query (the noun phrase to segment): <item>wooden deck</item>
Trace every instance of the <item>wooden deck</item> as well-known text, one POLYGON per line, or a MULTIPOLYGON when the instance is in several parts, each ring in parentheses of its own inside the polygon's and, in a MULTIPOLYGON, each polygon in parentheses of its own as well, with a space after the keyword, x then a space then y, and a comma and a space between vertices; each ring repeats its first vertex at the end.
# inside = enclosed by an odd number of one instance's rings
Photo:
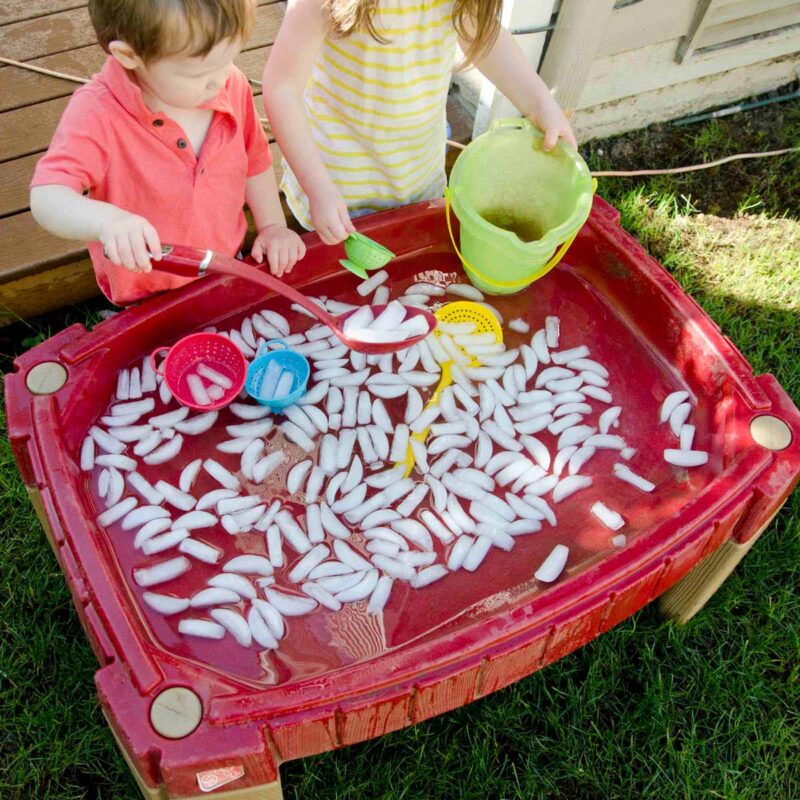
MULTIPOLYGON (((28 187, 35 163, 46 149, 70 96, 79 84, 8 66, 0 66, 0 273, 0 325, 85 299, 99 293, 84 245, 59 239, 45 232, 34 222, 28 207, 28 187)), ((106 55, 96 43, 86 6, 81 0, 4 0, 0 5, 0 56, 86 78, 100 69, 106 55)), ((272 0, 259 0, 256 25, 247 46, 236 62, 249 78, 260 79, 262 68, 278 30, 286 4, 272 0)), ((273 142, 273 155, 278 154, 273 142)))

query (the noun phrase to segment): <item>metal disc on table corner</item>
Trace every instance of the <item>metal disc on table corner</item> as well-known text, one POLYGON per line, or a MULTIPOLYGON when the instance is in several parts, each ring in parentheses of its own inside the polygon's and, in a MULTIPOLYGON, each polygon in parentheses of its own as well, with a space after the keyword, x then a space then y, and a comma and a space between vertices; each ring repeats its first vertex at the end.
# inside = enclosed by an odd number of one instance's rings
POLYGON ((753 419, 750 425, 751 436, 756 443, 767 449, 778 451, 786 449, 792 441, 791 429, 779 418, 769 415, 763 415, 753 419))
POLYGON ((190 689, 183 687, 172 687, 161 692, 152 703, 150 710, 150 722, 157 733, 166 738, 176 739, 186 737, 196 729, 202 718, 202 705, 199 697, 190 689))
POLYGON ((38 364, 28 371, 26 378, 26 386, 31 393, 39 395, 45 395, 52 394, 58 391, 65 385, 68 375, 66 368, 57 362, 49 361, 38 364))

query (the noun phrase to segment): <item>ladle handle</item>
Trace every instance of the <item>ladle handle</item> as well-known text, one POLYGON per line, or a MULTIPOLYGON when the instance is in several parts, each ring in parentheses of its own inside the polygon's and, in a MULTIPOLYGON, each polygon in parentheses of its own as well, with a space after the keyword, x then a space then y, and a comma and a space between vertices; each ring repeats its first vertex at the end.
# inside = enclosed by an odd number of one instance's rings
POLYGON ((213 251, 184 245, 164 244, 162 248, 162 256, 160 260, 151 262, 154 269, 189 278, 204 276, 214 255, 213 251))
POLYGON ((155 268, 187 277, 199 277, 209 272, 229 274, 257 283, 293 301, 335 331, 339 330, 337 320, 313 301, 292 287, 263 270, 247 265, 240 261, 209 250, 181 245, 169 245, 162 246, 162 260, 153 262, 155 268))

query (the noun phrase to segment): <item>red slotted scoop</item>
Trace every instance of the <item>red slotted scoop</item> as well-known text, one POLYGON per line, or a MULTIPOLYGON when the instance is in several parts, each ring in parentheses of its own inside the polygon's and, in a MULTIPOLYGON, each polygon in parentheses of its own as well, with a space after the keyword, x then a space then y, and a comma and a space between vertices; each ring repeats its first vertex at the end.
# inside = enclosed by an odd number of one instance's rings
MULTIPOLYGON (((208 250, 180 245, 163 245, 161 260, 152 262, 155 269, 186 277, 200 277, 209 272, 227 274, 257 283, 295 302, 330 328, 343 344, 353 350, 372 355, 379 355, 402 350, 422 340, 436 328, 437 318, 427 309, 407 307, 406 321, 414 317, 423 317, 428 325, 426 333, 395 341, 381 342, 367 342, 347 336, 343 329, 344 322, 354 311, 335 317, 323 309, 318 304, 288 285, 266 272, 237 260, 208 250)), ((386 306, 373 306, 373 313, 376 317, 386 306)))

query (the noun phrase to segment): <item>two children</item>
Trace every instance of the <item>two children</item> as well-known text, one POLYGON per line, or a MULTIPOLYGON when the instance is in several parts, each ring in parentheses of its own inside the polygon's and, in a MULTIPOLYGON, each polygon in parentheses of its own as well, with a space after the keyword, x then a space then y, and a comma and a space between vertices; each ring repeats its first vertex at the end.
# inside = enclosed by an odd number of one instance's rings
MULTIPOLYGON (((233 65, 253 26, 255 0, 90 0, 90 12, 100 43, 110 55, 100 73, 73 94, 48 151, 37 166, 32 183, 31 208, 36 220, 55 235, 87 241, 100 288, 113 302, 125 305, 187 281, 152 269, 150 259, 158 260, 162 242, 176 242, 236 254, 247 230, 242 206, 249 205, 258 233, 251 253, 258 262, 266 258, 274 275, 283 275, 306 253, 301 239, 286 227, 267 144, 245 76, 233 65)), ((502 0, 289 0, 287 14, 264 73, 264 101, 278 142, 288 164, 283 184, 290 207, 302 225, 315 229, 326 244, 337 244, 354 230, 350 216, 441 196, 444 189, 445 105, 458 42, 469 59, 544 132, 548 149, 561 137, 575 146, 569 123, 512 38, 498 23, 502 0)))

